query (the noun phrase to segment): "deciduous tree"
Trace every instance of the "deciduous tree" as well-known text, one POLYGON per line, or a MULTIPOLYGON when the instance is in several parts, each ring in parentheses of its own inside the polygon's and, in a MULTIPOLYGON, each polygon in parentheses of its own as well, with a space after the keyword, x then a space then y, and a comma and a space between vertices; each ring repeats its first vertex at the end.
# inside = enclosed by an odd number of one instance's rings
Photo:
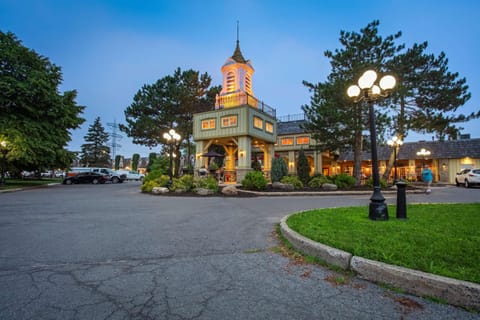
POLYGON ((9 142, 10 150, 8 157, 11 166, 15 166, 17 170, 41 170, 68 167, 75 157, 73 153, 65 149, 71 138, 71 130, 78 128, 85 121, 80 116, 85 107, 77 105, 75 101, 77 93, 73 90, 61 93, 59 89, 62 82, 61 68, 50 62, 49 59, 24 46, 12 32, 5 33, 0 31, 0 132, 9 142))

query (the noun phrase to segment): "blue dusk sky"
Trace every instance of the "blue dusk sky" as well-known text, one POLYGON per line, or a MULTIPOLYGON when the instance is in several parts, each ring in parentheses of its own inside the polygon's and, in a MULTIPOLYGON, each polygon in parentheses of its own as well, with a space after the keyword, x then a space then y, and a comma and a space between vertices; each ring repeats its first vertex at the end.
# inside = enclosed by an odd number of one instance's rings
MULTIPOLYGON (((478 62, 480 55, 480 0, 446 0, 321 1, 290 0, 194 1, 175 0, 169 1, 84 0, 80 1, 57 0, 0 0, 0 29, 4 32, 11 31, 27 46, 62 68, 63 78, 62 91, 74 89, 78 91, 78 104, 87 106, 83 116, 86 120, 81 129, 73 131, 69 150, 79 150, 88 128, 98 115, 107 130, 112 131, 106 123, 125 122, 124 109, 132 103, 134 94, 145 84, 150 84, 174 71, 178 67, 206 72, 212 76, 214 85, 221 85, 222 77, 220 69, 226 59, 232 55, 235 47, 237 19, 240 23, 240 45, 244 57, 251 60, 255 71, 252 81, 255 96, 276 109, 278 116, 301 113, 301 106, 309 103, 310 96, 302 81, 317 82, 325 80, 330 71, 330 64, 323 52, 341 48, 338 38, 341 30, 358 32, 373 20, 380 20, 379 32, 383 37, 402 31, 399 42, 408 46, 425 41, 429 42, 428 52, 437 55, 444 50, 449 60, 449 70, 466 78, 472 97, 459 111, 465 114, 478 110, 480 103, 480 71, 478 62)), ((131 139, 121 132, 123 136, 117 153, 129 158, 134 152, 146 156, 150 152, 160 150, 160 146, 153 149, 131 143, 131 139)), ((472 138, 480 138, 480 119, 462 125, 472 138)), ((405 141, 430 140, 431 136, 410 134, 405 141)))

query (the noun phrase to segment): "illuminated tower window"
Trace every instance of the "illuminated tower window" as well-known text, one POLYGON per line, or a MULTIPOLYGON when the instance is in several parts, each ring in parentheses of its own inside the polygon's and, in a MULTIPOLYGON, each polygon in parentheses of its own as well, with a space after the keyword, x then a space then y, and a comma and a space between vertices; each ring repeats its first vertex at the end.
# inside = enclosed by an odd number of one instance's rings
POLYGON ((227 92, 233 92, 235 89, 235 76, 234 72, 228 72, 227 77, 226 75, 226 80, 227 92))
POLYGON ((252 95, 252 91, 250 75, 248 73, 245 78, 245 89, 246 93, 252 95))

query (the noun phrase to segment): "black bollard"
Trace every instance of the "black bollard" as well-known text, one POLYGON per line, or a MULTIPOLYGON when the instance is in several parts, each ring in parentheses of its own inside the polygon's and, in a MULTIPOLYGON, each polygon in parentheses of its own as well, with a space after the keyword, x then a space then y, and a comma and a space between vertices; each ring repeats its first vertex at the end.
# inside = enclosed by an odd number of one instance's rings
POLYGON ((396 218, 399 219, 407 219, 406 200, 406 188, 407 184, 402 181, 400 181, 396 183, 397 189, 397 199, 396 218))

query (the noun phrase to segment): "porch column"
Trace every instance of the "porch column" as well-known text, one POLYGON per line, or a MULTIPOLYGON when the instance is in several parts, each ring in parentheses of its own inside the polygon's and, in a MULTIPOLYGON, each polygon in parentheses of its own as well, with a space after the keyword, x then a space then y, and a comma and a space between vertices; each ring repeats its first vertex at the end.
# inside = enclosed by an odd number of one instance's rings
POLYGON ((323 173, 322 169, 323 165, 322 158, 322 152, 317 151, 319 150, 314 150, 313 154, 314 156, 314 174, 321 174, 323 173))
POLYGON ((274 146, 275 145, 266 143, 263 151, 264 161, 264 173, 267 179, 270 180, 271 164, 274 154, 274 146))
POLYGON ((196 141, 196 149, 195 160, 194 171, 194 175, 198 176, 199 169, 203 166, 205 166, 205 158, 201 156, 203 152, 204 145, 205 145, 204 141, 196 141))
POLYGON ((237 177, 237 183, 241 182, 245 176, 247 172, 251 171, 251 138, 247 136, 243 136, 238 138, 238 156, 237 177))
POLYGON ((295 162, 295 151, 289 151, 288 154, 288 173, 290 174, 294 174, 296 173, 295 162))

